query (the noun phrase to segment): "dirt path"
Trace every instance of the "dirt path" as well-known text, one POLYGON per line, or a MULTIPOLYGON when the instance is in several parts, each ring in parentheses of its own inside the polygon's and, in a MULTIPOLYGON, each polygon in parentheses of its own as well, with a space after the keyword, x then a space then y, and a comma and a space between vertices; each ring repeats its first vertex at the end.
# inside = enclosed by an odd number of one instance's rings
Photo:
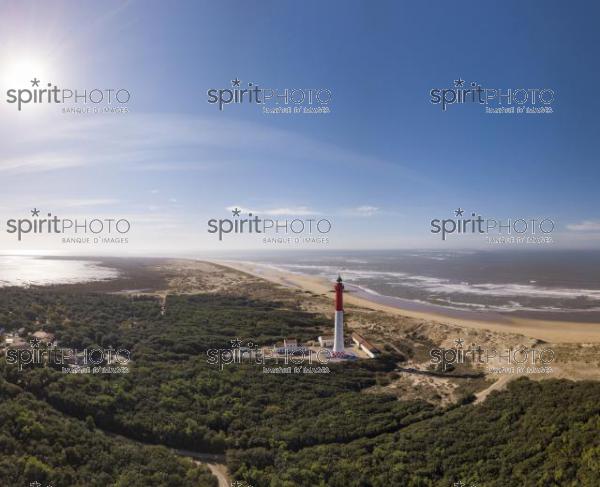
POLYGON ((501 377, 489 387, 475 394, 476 398, 473 404, 477 404, 483 402, 492 391, 499 390, 503 389, 510 381, 515 379, 519 376, 515 375, 506 374, 506 375, 499 376, 501 377))
POLYGON ((173 450, 177 455, 189 458, 197 464, 206 466, 217 479, 219 487, 230 487, 231 482, 227 468, 225 464, 225 455, 200 453, 187 450, 175 449, 177 450, 173 450))
MULTIPOLYGON (((168 448, 174 453, 179 456, 188 458, 198 465, 206 466, 217 479, 219 487, 231 487, 231 480, 226 465, 225 454, 203 453, 180 449, 168 448)), ((159 444, 145 442, 127 437, 122 435, 97 428, 112 437, 121 438, 127 441, 141 444, 149 446, 159 446, 159 444)))
POLYGON ((221 464, 204 463, 196 460, 194 460, 197 464, 204 465, 209 468, 212 474, 218 479, 218 483, 219 487, 230 487, 231 483, 228 476, 228 472, 225 465, 221 464))
POLYGON ((205 464, 210 469, 214 476, 218 478, 219 487, 229 487, 231 484, 228 477, 228 473, 224 465, 216 464, 205 464))

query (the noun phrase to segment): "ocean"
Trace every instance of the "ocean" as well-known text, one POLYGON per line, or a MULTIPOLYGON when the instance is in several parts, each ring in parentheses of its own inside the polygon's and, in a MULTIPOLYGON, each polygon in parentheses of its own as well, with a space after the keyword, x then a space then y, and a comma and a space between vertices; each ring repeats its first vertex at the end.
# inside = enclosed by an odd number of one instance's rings
POLYGON ((24 256, 0 255, 0 287, 11 286, 21 286, 63 284, 72 284, 110 279, 118 277, 119 273, 116 269, 103 266, 98 262, 87 260, 55 259, 48 257, 24 256))
POLYGON ((290 272, 321 276, 332 280, 340 273, 350 290, 367 295, 372 299, 417 309, 428 309, 472 313, 515 314, 539 318, 585 321, 600 321, 600 251, 366 251, 286 253, 266 255, 253 255, 250 260, 290 272))

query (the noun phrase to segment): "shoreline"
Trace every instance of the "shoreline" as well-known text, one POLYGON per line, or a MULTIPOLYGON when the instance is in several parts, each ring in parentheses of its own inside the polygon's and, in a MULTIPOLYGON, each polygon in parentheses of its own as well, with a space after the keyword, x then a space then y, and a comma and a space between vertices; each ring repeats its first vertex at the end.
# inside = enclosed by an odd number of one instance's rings
MULTIPOLYGON (((430 307, 398 298, 370 294, 350 284, 345 299, 348 304, 394 315, 409 317, 467 328, 497 332, 518 334, 552 343, 600 343, 600 323, 566 321, 516 317, 484 312, 469 318, 469 312, 456 312, 439 307, 439 312, 421 308, 430 307)), ((258 277, 283 286, 295 288, 321 295, 331 293, 334 285, 322 277, 292 273, 259 263, 211 259, 201 259, 258 277)))

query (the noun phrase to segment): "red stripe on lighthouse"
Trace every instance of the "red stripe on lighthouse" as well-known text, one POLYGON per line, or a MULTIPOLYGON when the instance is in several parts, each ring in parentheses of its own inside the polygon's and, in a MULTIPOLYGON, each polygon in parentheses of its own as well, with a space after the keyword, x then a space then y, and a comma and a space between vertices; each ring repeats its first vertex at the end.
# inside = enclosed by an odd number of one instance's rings
POLYGON ((338 281, 335 286, 336 296, 335 302, 336 310, 337 311, 343 311, 343 292, 344 286, 342 283, 341 278, 338 278, 338 281))

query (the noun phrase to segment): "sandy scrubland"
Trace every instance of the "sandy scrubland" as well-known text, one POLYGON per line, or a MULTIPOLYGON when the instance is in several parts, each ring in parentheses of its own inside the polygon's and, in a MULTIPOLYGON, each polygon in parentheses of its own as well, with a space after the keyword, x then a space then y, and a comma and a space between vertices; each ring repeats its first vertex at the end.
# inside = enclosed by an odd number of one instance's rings
MULTIPOLYGON (((382 349, 392 350, 407 357, 399 372, 371 389, 372 392, 389 392, 404 398, 413 397, 440 404, 447 404, 468 393, 474 393, 480 402, 493 390, 501 389, 510 381, 524 374, 533 379, 560 378, 576 380, 600 380, 600 324, 537 320, 507 317, 497 321, 476 321, 402 309, 372 301, 347 291, 345 296, 347 333, 355 330, 382 349), (529 350, 551 350, 552 360, 547 369, 524 371, 507 368, 506 360, 500 357, 488 360, 485 364, 469 364, 458 366, 456 372, 480 373, 482 377, 456 378, 407 372, 403 369, 431 370, 431 348, 452 349, 466 348, 475 345, 487 351, 525 348, 529 350)), ((333 284, 321 278, 289 273, 259 264, 227 261, 202 262, 174 261, 165 270, 172 272, 174 277, 169 280, 172 292, 214 292, 245 293, 256 299, 278 300, 324 316, 324 333, 331 334, 333 311, 333 284), (264 280, 276 286, 259 285, 264 280)))

